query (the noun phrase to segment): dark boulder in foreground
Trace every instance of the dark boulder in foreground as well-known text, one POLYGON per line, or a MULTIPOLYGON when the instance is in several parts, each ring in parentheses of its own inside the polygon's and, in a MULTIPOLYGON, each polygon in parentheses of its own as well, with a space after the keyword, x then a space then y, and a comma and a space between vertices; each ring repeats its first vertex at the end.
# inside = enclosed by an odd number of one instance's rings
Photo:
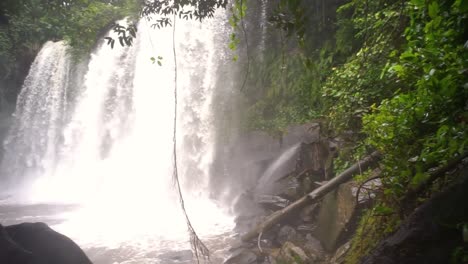
POLYGON ((78 245, 69 238, 53 230, 44 223, 23 223, 18 225, 4 226, 0 225, 0 263, 17 264, 90 264, 92 263, 78 245))
POLYGON ((406 264, 421 263, 428 264, 451 263, 466 263, 466 256, 462 256, 468 252, 468 242, 464 238, 461 226, 465 225, 468 220, 468 169, 466 168, 461 172, 463 176, 461 179, 446 190, 434 196, 413 212, 402 224, 396 232, 382 241, 362 260, 361 264, 406 264), (456 254, 461 252, 461 256, 456 254))

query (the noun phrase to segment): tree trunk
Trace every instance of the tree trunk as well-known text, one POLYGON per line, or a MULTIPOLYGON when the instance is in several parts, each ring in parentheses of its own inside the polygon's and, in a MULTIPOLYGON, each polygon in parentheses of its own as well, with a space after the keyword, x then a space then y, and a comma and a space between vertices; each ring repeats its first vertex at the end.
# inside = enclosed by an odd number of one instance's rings
POLYGON ((252 230, 241 237, 242 241, 246 242, 256 237, 260 234, 268 230, 273 226, 278 223, 286 216, 297 210, 302 208, 309 204, 316 202, 328 193, 336 188, 341 184, 346 182, 352 178, 356 174, 366 170, 371 167, 377 164, 377 162, 381 157, 380 153, 374 151, 372 154, 366 157, 323 185, 286 207, 270 215, 267 219, 252 230))

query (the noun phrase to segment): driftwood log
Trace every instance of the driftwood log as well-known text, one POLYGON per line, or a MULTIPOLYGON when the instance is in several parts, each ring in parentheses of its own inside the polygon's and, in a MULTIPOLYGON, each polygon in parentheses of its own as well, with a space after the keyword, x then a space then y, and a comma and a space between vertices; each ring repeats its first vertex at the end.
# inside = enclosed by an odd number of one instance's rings
POLYGON ((242 241, 246 242, 256 237, 260 234, 268 230, 283 219, 285 217, 309 204, 316 202, 328 193, 336 188, 341 184, 350 180, 354 175, 364 171, 371 167, 375 166, 381 157, 381 154, 377 152, 373 152, 372 154, 359 161, 355 164, 337 176, 315 190, 286 207, 273 213, 264 221, 252 230, 241 237, 242 241))

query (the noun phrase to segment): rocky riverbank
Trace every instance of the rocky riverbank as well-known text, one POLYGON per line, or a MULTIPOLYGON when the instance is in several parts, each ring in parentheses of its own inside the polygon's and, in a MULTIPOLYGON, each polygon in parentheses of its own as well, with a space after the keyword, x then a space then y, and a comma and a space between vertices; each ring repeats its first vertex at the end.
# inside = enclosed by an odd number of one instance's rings
MULTIPOLYGON (((371 174, 368 181, 359 184, 351 180, 341 185, 317 203, 313 203, 289 215, 267 231, 260 233, 258 237, 241 243, 231 249, 231 256, 224 264, 308 263, 333 264, 343 263, 346 255, 351 247, 351 240, 356 231, 357 225, 364 209, 371 207, 381 184, 378 178, 379 170, 375 169, 371 174)), ((262 160, 263 166, 259 165, 257 181, 237 200, 237 231, 242 234, 251 230, 274 212, 281 210, 329 181, 334 174, 332 170, 333 160, 340 148, 339 141, 320 138, 320 133, 316 130, 317 124, 309 124, 299 128, 293 128, 293 131, 303 131, 303 137, 299 136, 299 145, 283 146, 283 151, 266 161, 256 156, 258 160, 262 160)), ((462 234, 456 224, 468 220, 466 204, 456 202, 465 200, 467 177, 467 162, 466 158, 446 173, 459 180, 451 184, 442 192, 424 203, 401 224, 400 228, 381 241, 369 255, 362 259, 362 263, 445 263, 456 254, 460 255, 467 250, 467 241, 463 242, 462 234), (449 211, 442 209, 451 207, 449 211)))
MULTIPOLYGON (((341 263, 340 259, 349 247, 349 239, 356 224, 358 212, 368 204, 371 193, 362 192, 356 200, 357 185, 353 182, 347 182, 327 195, 318 203, 314 203, 287 217, 269 231, 260 234, 258 238, 251 241, 242 243, 231 250, 232 256, 225 264, 244 263, 341 263)), ((290 128, 290 132, 281 140, 270 138, 272 144, 267 144, 268 148, 273 149, 276 143, 282 151, 276 151, 276 157, 262 156, 263 150, 259 147, 255 156, 258 161, 256 165, 257 169, 257 181, 248 188, 239 199, 236 204, 237 218, 237 230, 242 233, 252 229, 269 215, 276 211, 280 210, 326 183, 333 177, 333 161, 339 148, 339 142, 320 137, 319 124, 313 123, 290 128)), ((250 148, 253 144, 244 144, 250 148)), ((372 182, 370 186, 379 182, 372 182)))

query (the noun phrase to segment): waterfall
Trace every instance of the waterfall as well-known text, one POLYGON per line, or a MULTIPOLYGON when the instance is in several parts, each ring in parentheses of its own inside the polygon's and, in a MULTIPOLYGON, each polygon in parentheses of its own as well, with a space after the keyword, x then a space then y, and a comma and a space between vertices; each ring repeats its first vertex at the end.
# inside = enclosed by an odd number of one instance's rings
POLYGON ((5 153, 1 168, 2 177, 7 177, 3 186, 11 186, 13 181, 21 182, 30 177, 38 176, 51 168, 56 158, 56 151, 55 146, 60 139, 60 129, 64 121, 63 113, 67 111, 67 95, 70 64, 70 59, 66 51, 67 47, 61 42, 47 42, 37 56, 31 67, 30 73, 25 80, 23 87, 18 97, 16 110, 13 116, 14 122, 4 143, 5 153))
POLYGON ((261 37, 259 47, 259 49, 261 53, 261 59, 263 62, 264 58, 264 53, 266 50, 266 40, 268 24, 267 23, 267 14, 268 0, 261 0, 260 9, 261 9, 260 13, 261 33, 261 37))
MULTIPOLYGON (((70 59, 62 42, 46 43, 34 62, 18 100, 14 124, 4 145, 6 155, 2 167, 2 173, 18 184, 18 179, 24 179, 19 185, 20 195, 15 202, 42 203, 71 203, 80 205, 80 209, 61 215, 62 221, 54 227, 77 240, 79 244, 103 258, 102 253, 96 253, 95 248, 126 248, 125 254, 135 263, 145 263, 147 256, 141 250, 184 249, 189 248, 185 222, 180 210, 172 176, 173 163, 172 154, 174 68, 172 28, 152 29, 148 20, 139 21, 137 39, 132 47, 120 47, 117 43, 112 50, 103 40, 90 56, 87 71, 74 82, 70 82, 70 59), (67 94, 71 89, 75 95, 71 104, 67 94), (150 58, 162 56, 161 66, 150 58)), ((201 24, 193 21, 177 21, 176 40, 178 79, 178 137, 179 175, 189 216, 198 233, 214 245, 220 246, 215 237, 221 234, 226 238, 233 225, 232 217, 224 212, 221 205, 209 199, 210 174, 214 157, 215 135, 213 108, 213 96, 219 68, 230 59, 225 53, 225 43, 217 43, 218 35, 224 33, 224 18, 222 14, 201 24)), ((108 261, 116 256, 108 256, 108 261)))

